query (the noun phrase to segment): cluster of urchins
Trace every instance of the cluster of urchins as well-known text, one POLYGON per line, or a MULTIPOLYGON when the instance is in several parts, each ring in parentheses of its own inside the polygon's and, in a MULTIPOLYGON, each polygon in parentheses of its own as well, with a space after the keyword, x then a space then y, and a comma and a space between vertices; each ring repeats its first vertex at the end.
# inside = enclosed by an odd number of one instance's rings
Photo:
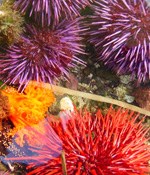
POLYGON ((81 42, 85 33, 90 37, 88 41, 94 44, 98 58, 109 68, 111 68, 120 74, 130 74, 141 83, 149 80, 150 74, 150 37, 149 33, 150 21, 150 8, 146 0, 79 0, 46 0, 48 1, 40 0, 15 0, 13 7, 26 17, 28 21, 24 28, 24 32, 14 44, 6 48, 2 48, 4 52, 0 55, 0 79, 4 82, 12 84, 26 85, 31 80, 41 81, 51 83, 61 75, 68 78, 69 69, 79 63, 79 65, 84 63, 80 58, 80 54, 84 54, 84 44, 81 42), (84 25, 83 19, 80 15, 80 10, 89 5, 93 10, 94 14, 90 17, 88 25, 84 25))
MULTIPOLYGON (((12 7, 22 13, 28 21, 24 27, 24 32, 14 44, 6 48, 2 48, 2 52, 0 55, 0 79, 7 84, 19 85, 19 88, 26 87, 31 80, 42 82, 53 83, 53 80, 58 79, 60 75, 68 77, 70 67, 74 67, 76 63, 85 64, 82 60, 79 55, 84 53, 84 46, 81 42, 84 33, 89 35, 89 41, 95 46, 98 57, 109 67, 120 73, 130 73, 137 78, 140 83, 149 80, 150 74, 150 37, 149 33, 150 21, 150 8, 146 0, 63 0, 15 0, 12 7), (93 10, 93 14, 88 21, 90 21, 89 26, 84 25, 83 17, 80 16, 80 9, 90 5, 93 10)), ((5 161, 19 160, 28 163, 29 174, 35 174, 39 175, 54 174, 60 175, 64 173, 80 175, 80 174, 105 175, 111 174, 122 175, 136 174, 143 175, 149 172, 148 163, 150 154, 149 147, 146 143, 149 140, 145 137, 149 130, 143 127, 142 122, 136 122, 137 116, 124 110, 120 110, 116 111, 112 109, 108 110, 106 115, 103 116, 99 110, 96 114, 90 114, 87 110, 77 111, 76 109, 71 113, 63 113, 64 116, 57 121, 52 121, 52 116, 45 119, 38 125, 38 129, 30 126, 26 126, 31 138, 36 135, 33 143, 28 144, 28 137, 24 146, 28 146, 28 152, 21 157, 9 157, 2 159, 5 161), (67 173, 62 171, 66 169, 67 173), (66 159, 64 161, 63 154, 66 159)), ((32 97, 31 103, 35 103, 32 97)))
POLYGON ((48 107, 54 103, 55 98, 49 84, 43 84, 35 82, 30 82, 27 86, 24 93, 19 93, 16 89, 9 87, 3 90, 1 95, 9 100, 4 102, 10 106, 8 117, 14 125, 13 131, 11 131, 12 139, 7 148, 7 155, 2 157, 2 161, 7 164, 14 166, 13 163, 17 162, 26 165, 27 175, 60 175, 64 174, 73 175, 140 175, 146 175, 149 171, 150 146, 147 144, 148 140, 148 135, 149 129, 143 126, 142 121, 138 121, 139 116, 133 112, 123 109, 118 109, 118 110, 111 108, 106 110, 104 115, 100 109, 94 114, 85 109, 77 110, 75 106, 70 106, 70 111, 67 100, 63 100, 63 105, 66 104, 66 110, 60 111, 57 117, 50 114, 44 115, 48 107))

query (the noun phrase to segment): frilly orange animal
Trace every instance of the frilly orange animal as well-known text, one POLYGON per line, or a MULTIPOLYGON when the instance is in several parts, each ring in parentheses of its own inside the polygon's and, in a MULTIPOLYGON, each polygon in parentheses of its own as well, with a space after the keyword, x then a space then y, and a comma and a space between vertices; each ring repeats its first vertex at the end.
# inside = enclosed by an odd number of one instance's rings
POLYGON ((18 128, 18 129, 28 125, 32 125, 36 124, 45 117, 45 114, 49 107, 54 103, 55 99, 54 95, 49 85, 45 83, 41 83, 33 81, 31 81, 26 88, 23 93, 20 93, 15 89, 11 87, 9 87, 5 88, 2 92, 3 95, 8 97, 10 109, 10 113, 9 117, 12 122, 13 122, 14 126, 18 128))

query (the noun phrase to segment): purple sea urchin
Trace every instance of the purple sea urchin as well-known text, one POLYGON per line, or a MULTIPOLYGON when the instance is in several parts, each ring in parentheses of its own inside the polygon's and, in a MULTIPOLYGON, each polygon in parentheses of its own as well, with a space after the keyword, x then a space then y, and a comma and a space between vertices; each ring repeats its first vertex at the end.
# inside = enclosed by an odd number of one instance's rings
POLYGON ((1 74, 0 76, 1 80, 7 83, 12 84, 20 84, 20 88, 23 85, 27 85, 30 80, 42 81, 45 82, 52 83, 53 79, 58 78, 58 76, 62 75, 66 77, 68 76, 68 69, 76 64, 73 63, 77 62, 83 64, 83 63, 76 55, 80 53, 84 53, 83 50, 82 45, 80 42, 82 38, 79 36, 79 32, 86 30, 85 28, 80 28, 78 24, 79 18, 72 21, 63 20, 60 24, 56 26, 51 29, 37 29, 33 26, 27 26, 26 33, 22 36, 20 40, 12 46, 8 48, 4 54, 0 54, 0 70, 1 74))
POLYGON ((53 20, 55 21, 53 22, 58 22, 60 18, 61 16, 61 18, 65 16, 66 18, 75 16, 79 16, 80 15, 79 11, 86 6, 89 5, 90 1, 93 1, 91 0, 45 0, 25 0, 27 1, 21 0, 16 0, 14 7, 23 13, 27 13, 26 12, 30 15, 28 16, 34 16, 34 18, 37 22, 41 22, 43 26, 44 25, 50 25, 53 20))
POLYGON ((143 82, 150 79, 150 29, 149 31, 150 25, 150 8, 145 0, 100 0, 102 1, 97 0, 95 5, 93 7, 96 15, 92 19, 94 20, 92 24, 93 30, 91 32, 92 38, 89 40, 94 43, 99 53, 100 60, 103 60, 106 65, 116 71, 120 74, 125 73, 130 73, 138 78, 138 82, 143 82))

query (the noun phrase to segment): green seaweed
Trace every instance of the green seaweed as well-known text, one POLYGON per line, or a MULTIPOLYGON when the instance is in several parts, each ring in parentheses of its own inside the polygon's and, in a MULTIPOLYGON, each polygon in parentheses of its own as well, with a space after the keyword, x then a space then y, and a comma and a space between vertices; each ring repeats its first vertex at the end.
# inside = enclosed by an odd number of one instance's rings
POLYGON ((0 6, 0 45, 10 45, 16 41, 19 37, 23 30, 22 26, 23 24, 23 19, 19 13, 17 11, 13 10, 12 6, 12 2, 10 1, 3 1, 3 2, 0 6))

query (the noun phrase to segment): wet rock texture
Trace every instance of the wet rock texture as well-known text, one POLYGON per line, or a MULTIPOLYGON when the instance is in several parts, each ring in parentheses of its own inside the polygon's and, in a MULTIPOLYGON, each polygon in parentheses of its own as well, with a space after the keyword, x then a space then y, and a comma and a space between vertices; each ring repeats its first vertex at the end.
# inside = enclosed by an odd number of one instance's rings
POLYGON ((134 93, 136 103, 142 108, 147 109, 145 110, 150 110, 150 88, 148 87, 139 87, 141 88, 137 88, 134 93))

